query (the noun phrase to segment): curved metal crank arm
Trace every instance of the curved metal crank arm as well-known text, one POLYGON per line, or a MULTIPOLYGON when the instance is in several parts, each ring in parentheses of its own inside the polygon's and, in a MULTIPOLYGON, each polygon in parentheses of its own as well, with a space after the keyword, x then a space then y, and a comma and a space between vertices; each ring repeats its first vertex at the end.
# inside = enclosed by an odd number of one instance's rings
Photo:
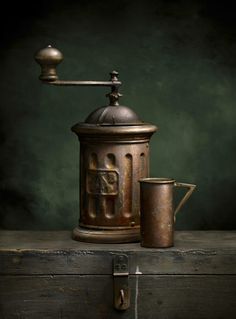
POLYGON ((110 81, 75 81, 59 80, 56 70, 57 66, 62 62, 63 58, 63 54, 59 50, 49 45, 47 47, 40 50, 36 53, 35 58, 36 62, 40 65, 41 69, 41 73, 39 79, 43 82, 49 84, 63 86, 107 86, 112 87, 116 90, 122 83, 118 79, 118 72, 114 71, 111 72, 110 75, 111 76, 110 81))
POLYGON ((71 81, 63 80, 47 81, 43 80, 44 83, 53 85, 64 86, 96 86, 113 87, 119 87, 122 83, 119 81, 71 81))

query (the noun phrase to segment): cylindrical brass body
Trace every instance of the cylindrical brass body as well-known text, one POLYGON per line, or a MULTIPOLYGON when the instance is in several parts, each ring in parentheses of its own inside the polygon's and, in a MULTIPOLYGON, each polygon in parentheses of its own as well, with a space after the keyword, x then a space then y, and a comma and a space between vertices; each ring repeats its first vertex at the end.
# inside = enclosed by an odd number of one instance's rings
POLYGON ((171 179, 155 178, 146 179, 140 180, 140 206, 141 216, 141 246, 146 247, 158 247, 162 248, 169 247, 173 246, 174 226, 173 196, 173 189, 175 180, 171 179))
POLYGON ((112 243, 132 242, 140 240, 140 196, 138 179, 149 176, 149 141, 152 134, 156 131, 156 127, 150 124, 118 126, 102 126, 88 125, 84 123, 80 123, 73 127, 73 131, 79 136, 80 144, 80 213, 79 226, 73 231, 73 238, 82 241, 112 243))

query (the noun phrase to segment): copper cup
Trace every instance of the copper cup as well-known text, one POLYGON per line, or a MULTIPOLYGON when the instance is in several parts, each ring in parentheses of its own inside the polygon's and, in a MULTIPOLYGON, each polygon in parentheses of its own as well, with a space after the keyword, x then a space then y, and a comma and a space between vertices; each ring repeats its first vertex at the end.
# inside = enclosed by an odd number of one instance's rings
POLYGON ((174 179, 168 178, 145 178, 140 180, 140 200, 141 222, 141 246, 145 247, 166 248, 174 245, 174 229, 175 217, 177 213, 191 195, 196 186, 197 185, 176 182, 174 179), (188 189, 187 192, 174 210, 173 205, 173 191, 175 187, 183 187, 188 189))

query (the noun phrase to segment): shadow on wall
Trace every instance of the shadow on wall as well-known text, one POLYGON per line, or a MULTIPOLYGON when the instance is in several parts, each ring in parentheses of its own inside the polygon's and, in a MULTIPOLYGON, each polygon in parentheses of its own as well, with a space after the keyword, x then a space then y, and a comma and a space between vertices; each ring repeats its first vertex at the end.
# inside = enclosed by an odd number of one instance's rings
MULTIPOLYGON (((22 168, 26 172, 22 172, 21 183, 19 178, 17 181, 17 166, 21 163, 18 163, 19 155, 19 142, 16 138, 11 136, 11 132, 8 132, 7 118, 4 119, 2 115, 0 126, 0 147, 3 152, 1 152, 0 163, 0 212, 1 228, 18 229, 24 229, 25 224, 29 227, 35 228, 34 224, 36 220, 33 214, 33 208, 36 204, 34 194, 25 188, 25 180, 29 175, 29 170, 33 173, 37 172, 34 167, 33 171, 28 167, 23 168, 24 163, 22 163, 22 168)), ((32 164, 34 161, 28 152, 24 154, 27 158, 31 158, 32 164)))
POLYGON ((24 191, 21 193, 19 189, 6 189, 0 191, 1 210, 0 211, 1 224, 2 228, 7 229, 26 229, 25 228, 33 229, 37 228, 36 219, 33 214, 33 210, 35 206, 35 198, 30 194, 27 195, 24 191))

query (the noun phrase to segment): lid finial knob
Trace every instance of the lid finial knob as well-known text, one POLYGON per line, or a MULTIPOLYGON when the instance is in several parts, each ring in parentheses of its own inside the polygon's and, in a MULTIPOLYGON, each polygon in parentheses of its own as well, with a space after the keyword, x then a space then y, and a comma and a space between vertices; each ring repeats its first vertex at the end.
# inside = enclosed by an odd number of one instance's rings
MULTIPOLYGON (((113 106, 119 106, 119 98, 122 97, 122 94, 118 92, 119 86, 114 84, 114 86, 111 86, 111 92, 107 94, 106 93, 106 97, 109 97, 110 104, 108 105, 113 106)), ((110 74, 111 78, 110 77, 111 82, 114 82, 119 81, 118 78, 119 73, 118 72, 113 70, 110 74)))

